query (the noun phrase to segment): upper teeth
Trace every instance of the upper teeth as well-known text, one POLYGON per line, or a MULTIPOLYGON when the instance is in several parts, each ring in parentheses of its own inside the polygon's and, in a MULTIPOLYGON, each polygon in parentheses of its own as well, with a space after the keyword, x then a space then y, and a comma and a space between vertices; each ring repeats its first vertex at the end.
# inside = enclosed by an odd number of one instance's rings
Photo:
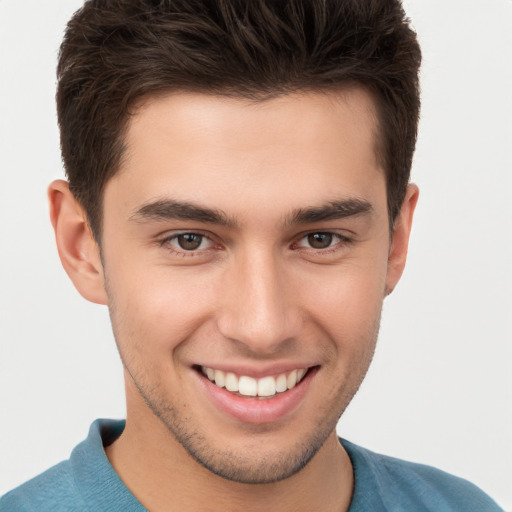
POLYGON ((247 376, 238 376, 231 372, 227 372, 202 366, 201 369, 204 375, 206 375, 210 381, 214 382, 218 387, 225 387, 228 391, 237 392, 245 396, 255 396, 266 397, 275 395, 278 392, 283 392, 294 387, 300 382, 306 373, 307 369, 295 369, 288 373, 284 373, 274 376, 269 376, 257 379, 247 376))

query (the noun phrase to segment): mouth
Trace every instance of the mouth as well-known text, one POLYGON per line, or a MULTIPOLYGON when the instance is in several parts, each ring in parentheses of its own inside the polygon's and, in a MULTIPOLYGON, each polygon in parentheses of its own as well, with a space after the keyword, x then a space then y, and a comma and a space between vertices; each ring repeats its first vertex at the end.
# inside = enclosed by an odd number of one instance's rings
POLYGON ((289 418, 294 414, 305 400, 315 375, 319 371, 319 366, 297 368, 259 377, 247 375, 242 371, 238 374, 233 371, 222 370, 206 366, 195 366, 196 374, 199 378, 199 382, 206 393, 207 400, 214 408, 222 414, 244 424, 268 424, 289 418))
POLYGON ((255 378, 244 375, 239 376, 232 372, 227 372, 217 369, 201 366, 200 372, 219 388, 223 388, 232 393, 247 397, 269 398, 292 389, 301 382, 308 372, 308 368, 302 368, 294 369, 290 371, 260 378, 255 378))

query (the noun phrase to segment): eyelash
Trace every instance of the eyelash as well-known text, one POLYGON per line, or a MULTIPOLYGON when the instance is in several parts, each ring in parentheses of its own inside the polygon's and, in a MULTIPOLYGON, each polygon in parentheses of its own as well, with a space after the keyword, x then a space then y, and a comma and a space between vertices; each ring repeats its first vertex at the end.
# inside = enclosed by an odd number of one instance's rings
MULTIPOLYGON (((215 243, 209 235, 198 231, 191 231, 177 233, 158 241, 159 246, 164 247, 180 257, 197 257, 202 255, 211 250, 215 243), (193 235, 201 237, 200 246, 206 240, 210 242, 211 246, 205 249, 196 249, 188 250, 181 248, 177 249, 172 242, 177 241, 180 236, 193 235)), ((304 234, 295 242, 291 244, 291 249, 297 249, 324 255, 339 251, 341 246, 347 246, 354 241, 350 238, 340 234, 328 231, 312 231, 304 234), (308 238, 317 235, 331 235, 333 243, 324 248, 317 248, 309 246, 301 246, 300 243, 308 238)))
POLYGON ((179 237, 190 235, 201 237, 200 245, 202 245, 205 240, 207 240, 212 244, 216 243, 207 234, 196 231, 187 231, 183 232, 177 233, 158 241, 159 246, 163 247, 169 250, 174 254, 183 257, 196 257, 202 254, 209 249, 200 249, 188 250, 181 248, 178 249, 173 247, 173 241, 177 241, 179 237))
POLYGON ((305 234, 296 242, 291 246, 296 247, 301 247, 299 244, 304 240, 311 236, 320 235, 329 235, 332 239, 332 243, 328 246, 324 248, 317 248, 309 246, 305 247, 303 245, 302 249, 317 254, 327 255, 340 250, 342 246, 346 246, 354 241, 350 238, 340 234, 328 231, 313 231, 305 234))

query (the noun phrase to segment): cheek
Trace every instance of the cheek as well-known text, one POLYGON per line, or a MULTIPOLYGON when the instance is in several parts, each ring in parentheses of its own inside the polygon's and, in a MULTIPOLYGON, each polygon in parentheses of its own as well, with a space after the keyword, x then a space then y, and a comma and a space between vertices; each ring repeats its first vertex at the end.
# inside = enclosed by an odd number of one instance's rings
POLYGON ((379 322, 384 294, 386 273, 386 260, 382 258, 376 263, 374 259, 372 265, 363 263, 365 261, 355 261, 343 267, 338 268, 314 281, 314 286, 307 285, 308 292, 302 295, 308 303, 307 309, 312 321, 324 331, 336 346, 336 351, 344 353, 355 351, 365 352, 367 347, 374 344, 379 322))
POLYGON ((168 267, 153 268, 150 272, 144 265, 139 272, 132 266, 128 269, 126 265, 118 265, 107 273, 109 304, 117 342, 124 351, 133 349, 140 353, 145 353, 147 357, 157 358, 173 350, 203 324, 208 314, 210 299, 210 288, 190 272, 177 272, 168 267))

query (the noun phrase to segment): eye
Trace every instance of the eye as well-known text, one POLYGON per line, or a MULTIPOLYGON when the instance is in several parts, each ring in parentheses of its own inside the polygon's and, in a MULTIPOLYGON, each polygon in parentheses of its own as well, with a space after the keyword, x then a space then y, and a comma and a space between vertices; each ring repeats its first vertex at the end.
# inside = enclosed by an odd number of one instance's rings
POLYGON ((193 233, 184 233, 186 234, 177 235, 175 239, 180 248, 188 251, 193 250, 199 249, 203 242, 204 236, 193 233))
POLYGON ((339 243, 345 240, 342 236, 333 233, 327 232, 314 232, 306 235, 301 239, 297 245, 300 247, 309 248, 320 250, 330 248, 339 243))
POLYGON ((318 249, 324 249, 330 247, 332 243, 333 239, 333 235, 330 233, 313 233, 306 236, 309 245, 313 248, 318 249))
POLYGON ((161 242, 161 245, 170 245, 176 252, 190 252, 208 249, 212 245, 212 241, 207 236, 197 233, 190 232, 188 233, 180 233, 167 238, 161 242))

